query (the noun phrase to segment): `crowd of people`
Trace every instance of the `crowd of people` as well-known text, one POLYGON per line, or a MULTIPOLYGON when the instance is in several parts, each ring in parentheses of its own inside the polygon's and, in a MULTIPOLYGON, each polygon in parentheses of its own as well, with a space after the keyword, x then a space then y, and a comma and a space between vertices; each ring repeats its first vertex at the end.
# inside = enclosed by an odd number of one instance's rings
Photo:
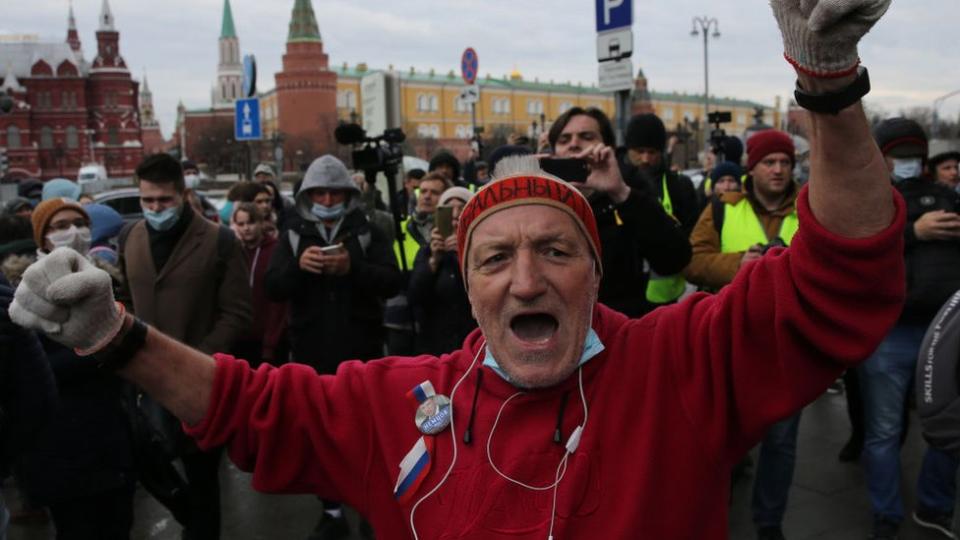
MULTIPOLYGON (((362 394, 387 414, 403 409, 401 398, 449 405, 463 381, 473 402, 456 403, 465 467, 456 471, 457 440, 447 475, 530 486, 513 478, 522 465, 551 475, 554 509, 564 473, 578 482, 616 482, 575 450, 616 412, 618 398, 659 412, 635 418, 642 429, 623 434, 626 445, 649 448, 643 433, 658 432, 666 441, 622 474, 640 484, 706 482, 701 495, 717 498, 744 466, 749 447, 760 444, 751 506, 758 539, 779 540, 794 472, 801 407, 843 374, 852 433, 838 459, 863 463, 873 517, 873 539, 894 539, 908 515, 920 525, 951 539, 958 457, 932 446, 925 453, 912 509, 901 497, 900 449, 907 426, 911 385, 923 336, 940 308, 960 286, 960 152, 930 153, 922 126, 903 117, 884 120, 862 137, 860 111, 821 121, 820 162, 811 162, 810 175, 831 179, 818 193, 802 189, 793 137, 774 129, 713 141, 698 185, 672 167, 665 124, 653 113, 631 117, 619 148, 610 119, 599 109, 573 107, 554 119, 543 143, 501 146, 463 164, 447 150, 432 156, 428 170, 404 170, 395 213, 367 176, 329 155, 316 158, 297 179, 260 163, 252 179, 234 184, 220 209, 200 190, 198 166, 163 154, 149 155, 135 169, 143 218, 128 223, 111 207, 85 200, 79 186, 67 180, 21 183, 21 197, 5 203, 0 220, 0 379, 3 417, 1 475, 13 477, 26 505, 18 514, 48 512, 60 539, 129 539, 137 483, 171 511, 187 540, 221 537, 220 465, 225 447, 242 468, 254 468, 257 489, 314 492, 323 502, 311 540, 345 538, 349 531, 340 503, 358 507, 385 537, 407 517, 414 537, 416 506, 433 493, 417 492, 422 469, 406 464, 421 443, 427 456, 448 439, 422 438, 402 461, 369 457, 375 444, 388 456, 405 456, 383 420, 367 416, 362 394), (538 436, 514 422, 500 429, 519 446, 502 449, 504 473, 494 463, 490 443, 507 403, 520 395, 532 419, 549 415, 554 446, 540 453, 538 436), (868 229, 844 228, 854 212, 824 203, 823 189, 841 193, 839 175, 878 195, 863 198, 864 213, 882 221, 868 229), (145 365, 162 349, 171 365, 169 379, 140 375, 119 352, 141 322, 163 334, 143 333, 127 355, 145 365), (569 371, 555 372, 513 349, 557 346, 577 342, 569 371), (843 136, 877 159, 860 168, 828 161, 830 138, 843 136), (580 160, 590 169, 587 179, 558 179, 537 168, 541 157, 580 160), (666 386, 689 390, 676 408, 626 388, 631 381, 663 393, 666 386), (619 360, 642 349, 677 362, 645 371, 619 360), (358 477, 393 477, 398 462, 402 471, 393 493, 365 492, 358 477), (779 352, 782 370, 765 365, 740 339, 757 324, 754 346, 779 352), (841 314, 850 334, 862 337, 847 345, 826 314, 841 314), (93 317, 66 316, 60 306, 84 301, 93 317), (215 383, 212 366, 158 334, 218 359, 215 383), (68 289, 52 281, 51 270, 84 277, 68 289), (688 423, 698 430, 707 459, 678 426, 688 423), (472 445, 475 423, 487 432, 485 457, 472 445), (20 319, 39 333, 10 322, 6 309, 20 302, 20 319), (590 361, 600 356, 619 364, 623 377, 590 361), (893 269, 859 284, 874 262, 893 269), (847 274, 823 274, 816 263, 824 259, 847 274), (705 378, 703 364, 731 371, 705 378), (585 381, 617 390, 584 392, 585 381), (822 319, 802 306, 821 301, 822 319), (667 454, 683 456, 687 469, 673 465, 667 454), (899 311, 898 290, 906 288, 906 305, 899 311), (280 188, 295 180, 292 199, 280 188), (294 431, 305 441, 285 445, 294 431), (863 316, 850 305, 871 307, 863 316), (301 419, 277 411, 302 411, 301 419)), ((723 507, 703 499, 703 522, 681 524, 670 506, 694 495, 679 488, 652 494, 625 484, 623 495, 641 503, 599 524, 589 507, 600 496, 589 488, 581 505, 562 492, 549 521, 575 534, 583 522, 615 536, 641 521, 655 537, 723 537, 723 507)), ((447 525, 437 515, 416 517, 434 527, 460 526, 512 534, 546 528, 543 516, 468 515, 474 503, 456 506, 462 491, 447 491, 447 525)), ((11 514, 0 506, 0 539, 11 514)), ((625 455, 604 462, 624 465, 625 455)))

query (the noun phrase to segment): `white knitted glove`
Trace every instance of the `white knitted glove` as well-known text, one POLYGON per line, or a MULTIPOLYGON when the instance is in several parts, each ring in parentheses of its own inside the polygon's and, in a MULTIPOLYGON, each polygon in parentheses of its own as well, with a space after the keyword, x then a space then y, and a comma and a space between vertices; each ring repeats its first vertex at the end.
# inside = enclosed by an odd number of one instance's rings
POLYGON ((860 62, 857 47, 860 40, 888 9, 891 0, 771 0, 772 7, 783 37, 786 59, 800 71, 809 75, 826 78, 840 77, 853 73, 860 62))
POLYGON ((118 333, 125 315, 122 305, 114 301, 110 275, 97 268, 84 257, 70 248, 60 247, 31 265, 24 273, 9 309, 10 318, 20 326, 43 331, 52 339, 75 350, 80 355, 92 354, 107 345, 118 333))

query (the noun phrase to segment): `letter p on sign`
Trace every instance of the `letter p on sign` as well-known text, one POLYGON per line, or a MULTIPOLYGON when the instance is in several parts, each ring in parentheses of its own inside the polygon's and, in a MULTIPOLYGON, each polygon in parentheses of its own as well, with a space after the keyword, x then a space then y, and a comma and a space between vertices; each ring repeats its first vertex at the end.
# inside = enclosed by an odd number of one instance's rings
POLYGON ((603 0, 603 12, 604 26, 609 26, 611 23, 611 13, 615 8, 619 7, 623 4, 624 0, 603 0))

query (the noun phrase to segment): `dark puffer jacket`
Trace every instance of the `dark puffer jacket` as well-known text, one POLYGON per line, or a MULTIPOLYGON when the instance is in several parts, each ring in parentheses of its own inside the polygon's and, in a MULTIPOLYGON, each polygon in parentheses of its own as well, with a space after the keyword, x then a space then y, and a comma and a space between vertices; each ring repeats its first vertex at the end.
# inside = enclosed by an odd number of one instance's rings
POLYGON ((416 257, 408 288, 408 298, 414 309, 420 328, 417 339, 417 348, 419 353, 438 355, 452 352, 460 348, 467 335, 478 326, 473 318, 469 301, 455 253, 446 252, 440 259, 437 272, 432 272, 429 263, 431 250, 428 244, 420 249, 416 257))
POLYGON ((914 224, 923 214, 937 210, 960 213, 960 193, 924 178, 915 178, 899 182, 896 186, 905 199, 907 206, 907 224, 905 230, 905 254, 907 285, 907 299, 901 318, 902 322, 928 324, 943 304, 960 286, 960 240, 940 241, 921 241, 915 235, 914 224))

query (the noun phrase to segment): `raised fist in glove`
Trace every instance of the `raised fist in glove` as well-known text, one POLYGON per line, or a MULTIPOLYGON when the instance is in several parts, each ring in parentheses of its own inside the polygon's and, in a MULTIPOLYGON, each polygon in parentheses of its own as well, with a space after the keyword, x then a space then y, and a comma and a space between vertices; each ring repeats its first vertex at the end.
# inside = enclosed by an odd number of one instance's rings
POLYGON ((817 77, 828 78, 842 77, 854 73, 859 63, 857 47, 860 40, 888 9, 891 0, 771 0, 772 7, 783 37, 786 58, 801 72, 817 77))
POLYGON ((52 339, 72 348, 80 355, 92 354, 107 345, 118 333, 122 325, 124 315, 122 305, 114 301, 110 275, 97 268, 84 257, 70 248, 60 247, 31 265, 24 274, 21 282, 17 288, 9 312, 11 319, 19 325, 43 331, 52 339))

